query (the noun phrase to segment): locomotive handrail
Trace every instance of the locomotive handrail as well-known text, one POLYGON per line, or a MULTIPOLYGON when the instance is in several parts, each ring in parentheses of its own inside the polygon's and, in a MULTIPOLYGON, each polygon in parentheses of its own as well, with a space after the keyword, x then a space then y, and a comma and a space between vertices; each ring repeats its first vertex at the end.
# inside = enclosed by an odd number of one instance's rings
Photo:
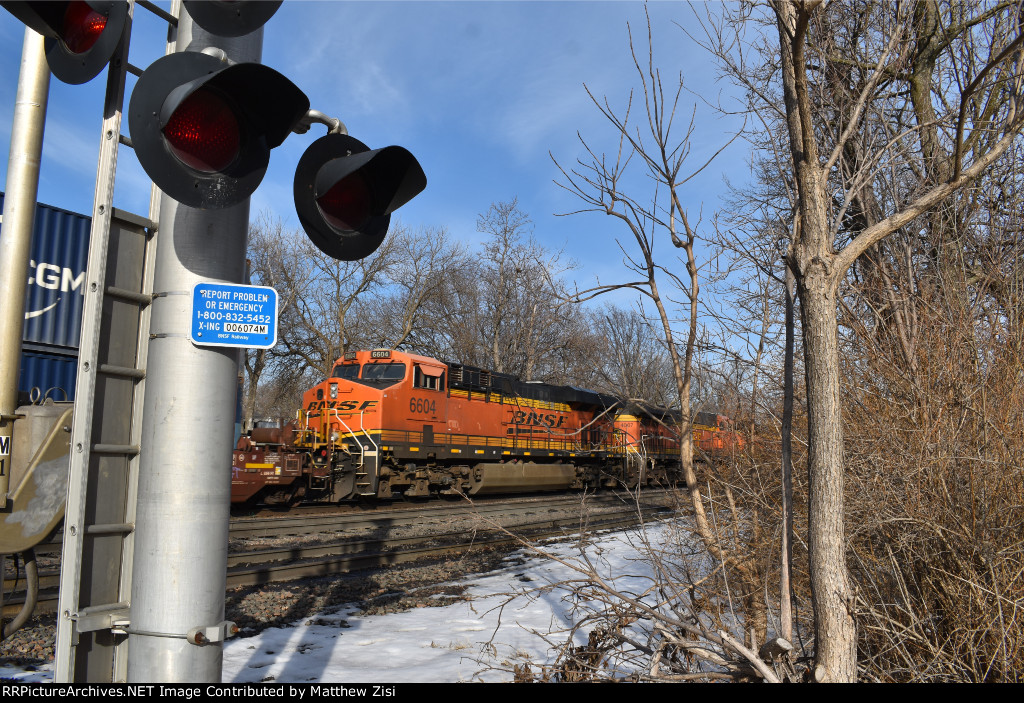
MULTIPOLYGON (((356 434, 341 417, 336 408, 331 408, 331 410, 340 423, 352 437, 356 437, 356 434)), ((361 442, 357 440, 356 443, 359 448, 359 463, 358 465, 361 469, 365 464, 365 451, 361 442)), ((344 449, 347 453, 352 454, 348 450, 347 444, 343 444, 344 449)), ((362 415, 360 415, 361 425, 362 423, 362 415)))
POLYGON ((372 445, 373 445, 375 454, 379 454, 380 448, 373 439, 372 435, 368 431, 364 426, 363 418, 364 416, 364 411, 361 411, 359 416, 360 418, 360 429, 365 435, 372 445))
POLYGON ((316 430, 310 427, 310 414, 300 410, 304 419, 304 425, 302 430, 305 433, 313 432, 313 442, 315 445, 316 439, 316 430))
MULTIPOLYGON (((526 451, 541 449, 570 452, 597 452, 610 451, 612 447, 600 444, 590 448, 584 448, 577 442, 569 439, 533 438, 525 440, 521 439, 459 433, 440 433, 434 435, 435 443, 448 446, 473 446, 505 448, 526 451)), ((398 442, 416 443, 423 441, 423 433, 409 430, 382 430, 380 436, 381 443, 398 442)))

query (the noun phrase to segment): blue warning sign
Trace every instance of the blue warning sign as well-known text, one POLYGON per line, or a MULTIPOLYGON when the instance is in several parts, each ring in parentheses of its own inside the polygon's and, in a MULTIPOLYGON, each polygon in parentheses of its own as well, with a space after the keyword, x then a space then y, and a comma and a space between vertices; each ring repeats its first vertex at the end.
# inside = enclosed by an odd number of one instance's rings
POLYGON ((200 346, 225 346, 255 348, 271 348, 276 344, 277 330, 277 293, 273 288, 247 285, 201 282, 193 287, 190 339, 193 343, 200 346))

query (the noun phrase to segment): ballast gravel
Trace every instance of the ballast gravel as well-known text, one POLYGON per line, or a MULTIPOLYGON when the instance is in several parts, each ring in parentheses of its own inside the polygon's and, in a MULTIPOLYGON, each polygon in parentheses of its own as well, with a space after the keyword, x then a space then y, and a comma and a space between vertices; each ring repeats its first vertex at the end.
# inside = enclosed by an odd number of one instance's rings
MULTIPOLYGON (((355 604, 363 614, 372 615, 400 612, 419 607, 443 606, 462 599, 464 587, 451 582, 469 574, 489 572, 502 566, 504 557, 515 548, 505 547, 476 552, 465 556, 407 564, 294 582, 241 587, 227 591, 225 604, 226 618, 240 626, 240 637, 253 636, 268 627, 279 627, 305 618, 314 619, 320 613, 342 604, 355 604)), ((37 668, 53 662, 55 645, 55 613, 34 616, 27 624, 0 643, 0 665, 14 665, 26 668, 37 668)))

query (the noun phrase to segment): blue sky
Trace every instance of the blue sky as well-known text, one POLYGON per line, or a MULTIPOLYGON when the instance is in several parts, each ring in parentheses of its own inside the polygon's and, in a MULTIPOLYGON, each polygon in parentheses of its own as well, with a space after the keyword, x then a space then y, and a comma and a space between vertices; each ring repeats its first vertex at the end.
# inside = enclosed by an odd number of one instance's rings
MULTIPOLYGON (((263 62, 288 76, 309 96, 313 107, 345 121, 351 134, 373 147, 400 144, 416 154, 428 177, 428 188, 397 214, 408 226, 445 226, 457 238, 473 245, 481 240, 474 222, 493 202, 519 197, 520 207, 533 217, 536 237, 552 249, 562 248, 581 265, 573 275, 583 287, 600 275, 602 282, 620 279, 621 256, 613 240, 624 233, 608 218, 597 215, 555 216, 578 208, 579 202, 553 182, 560 176, 548 153, 570 166, 581 153, 577 130, 597 149, 615 151, 614 135, 587 95, 583 84, 621 109, 638 81, 628 53, 627 21, 644 48, 646 28, 642 2, 377 2, 287 1, 266 26, 263 62)), ((52 79, 39 192, 39 201, 77 212, 90 212, 101 117, 103 76, 74 87, 52 79)), ((674 23, 693 25, 691 9, 680 2, 652 2, 648 6, 654 27, 655 58, 668 84, 682 70, 689 89, 713 101, 731 88, 715 79, 715 66, 707 54, 674 23)), ((252 199, 252 214, 268 211, 298 228, 291 196, 293 169, 304 149, 324 132, 320 126, 303 135, 292 135, 272 153, 269 172, 252 199)), ((0 12, 0 150, 7 152, 24 27, 7 12, 0 12)), ((705 223, 719 204, 725 173, 734 183, 746 179, 745 147, 738 141, 686 193, 690 207, 704 211, 705 223)), ((114 205, 140 214, 147 210, 149 182, 128 148, 121 147, 114 205)), ((698 133, 691 158, 696 164, 722 145, 741 122, 698 107, 698 133)), ((130 62, 144 68, 163 53, 163 29, 151 14, 137 7, 130 62)), ((683 96, 687 117, 696 97, 683 96)))

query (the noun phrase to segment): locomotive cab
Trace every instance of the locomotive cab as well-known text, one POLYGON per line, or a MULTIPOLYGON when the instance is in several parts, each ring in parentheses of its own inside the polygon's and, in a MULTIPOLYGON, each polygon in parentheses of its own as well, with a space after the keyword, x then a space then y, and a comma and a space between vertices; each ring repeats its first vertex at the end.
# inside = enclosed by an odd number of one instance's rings
POLYGON ((325 438, 332 432, 338 434, 357 434, 359 429, 380 431, 384 428, 429 434, 426 424, 442 432, 446 421, 446 366, 432 359, 393 350, 347 352, 335 366, 331 375, 304 395, 303 405, 309 418, 318 415, 330 432, 325 431, 325 438), (357 423, 358 428, 350 423, 350 419, 357 423))
POLYGON ((332 495, 339 498, 378 495, 385 442, 432 445, 436 434, 445 432, 447 419, 446 366, 432 359, 394 350, 380 349, 368 351, 348 352, 336 363, 331 376, 304 394, 301 420, 311 439, 313 461, 331 467, 332 495))

